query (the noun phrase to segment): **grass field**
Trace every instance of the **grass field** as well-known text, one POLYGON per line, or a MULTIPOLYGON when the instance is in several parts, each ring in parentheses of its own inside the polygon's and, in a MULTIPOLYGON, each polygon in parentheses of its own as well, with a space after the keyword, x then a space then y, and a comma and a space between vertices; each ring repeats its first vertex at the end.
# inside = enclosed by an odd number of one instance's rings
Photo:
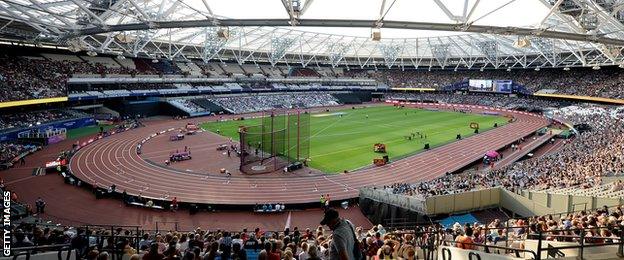
MULTIPOLYGON (((310 121, 310 153, 311 159, 310 166, 328 173, 335 173, 359 168, 372 164, 373 158, 380 158, 383 154, 373 152, 373 143, 386 143, 388 154, 391 160, 401 158, 422 151, 425 143, 429 143, 432 148, 454 141, 457 134, 467 137, 473 134, 474 130, 469 127, 471 122, 479 123, 481 132, 491 129, 496 122, 500 127, 507 122, 504 117, 470 114, 442 111, 434 111, 406 108, 400 109, 389 106, 377 106, 367 108, 339 110, 323 113, 312 114, 310 121), (426 139, 416 138, 410 141, 404 137, 416 132, 420 132, 426 135, 426 139), (342 117, 330 113, 344 112, 342 117)), ((238 128, 241 124, 249 126, 261 124, 259 119, 250 119, 243 121, 210 122, 201 124, 202 129, 214 132, 218 129, 222 135, 238 139, 238 128)))
MULTIPOLYGON (((67 138, 70 139, 75 139, 94 134, 99 133, 99 125, 92 125, 94 126, 90 126, 74 129, 68 130, 67 133, 67 138)), ((110 130, 108 129, 115 127, 112 125, 102 125, 105 131, 110 130)))

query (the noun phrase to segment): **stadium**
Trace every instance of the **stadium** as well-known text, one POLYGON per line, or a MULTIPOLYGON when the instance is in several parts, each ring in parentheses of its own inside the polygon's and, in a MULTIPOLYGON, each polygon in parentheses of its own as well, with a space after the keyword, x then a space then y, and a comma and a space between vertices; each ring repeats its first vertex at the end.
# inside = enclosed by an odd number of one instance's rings
POLYGON ((3 255, 0 259, 95 259, 99 260, 222 259, 330 260, 337 259, 619 259, 624 257, 624 106, 624 2, 616 0, 428 0, 418 1, 396 0, 1 0, 0 5, 0 187, 3 197, 3 255))

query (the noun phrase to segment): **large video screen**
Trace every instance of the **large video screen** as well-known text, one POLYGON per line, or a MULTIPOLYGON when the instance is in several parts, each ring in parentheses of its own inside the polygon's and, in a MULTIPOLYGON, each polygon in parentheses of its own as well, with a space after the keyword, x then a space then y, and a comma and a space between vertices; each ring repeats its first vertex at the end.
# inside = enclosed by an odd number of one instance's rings
POLYGON ((493 91, 492 84, 492 80, 473 79, 469 79, 469 89, 470 91, 487 92, 491 92, 493 91))
POLYGON ((480 92, 489 92, 508 93, 512 93, 512 80, 497 80, 475 79, 469 79, 469 91, 480 92))

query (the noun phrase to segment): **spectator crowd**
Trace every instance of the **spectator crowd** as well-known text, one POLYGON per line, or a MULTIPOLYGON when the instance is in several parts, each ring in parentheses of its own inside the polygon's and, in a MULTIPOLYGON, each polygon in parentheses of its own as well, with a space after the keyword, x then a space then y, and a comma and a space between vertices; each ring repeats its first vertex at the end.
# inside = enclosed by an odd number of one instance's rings
POLYGON ((207 110, 201 106, 189 99, 170 99, 169 102, 176 107, 177 107, 191 114, 196 113, 207 112, 207 110))
MULTIPOLYGON (((573 68, 568 71, 557 69, 542 69, 538 71, 528 69, 498 70, 458 70, 370 70, 354 69, 335 72, 330 68, 292 68, 291 77, 336 77, 373 78, 392 87, 414 87, 443 89, 451 84, 473 79, 511 80, 524 86, 532 92, 542 91, 566 94, 614 98, 624 98, 624 93, 619 86, 624 82, 624 72, 615 66, 611 66, 596 70, 589 68, 573 68)), ((99 57, 103 63, 89 57, 78 58, 77 56, 67 55, 67 61, 60 58, 52 59, 40 56, 21 56, 4 54, 0 58, 0 102, 29 99, 66 96, 68 92, 66 83, 69 77, 84 75, 93 75, 97 77, 121 75, 131 76, 161 74, 183 74, 175 62, 164 60, 153 61, 144 59, 133 59, 126 62, 121 62, 110 57, 99 57)), ((231 66, 244 73, 244 68, 235 63, 227 66, 216 63, 207 64, 197 62, 181 64, 187 69, 194 68, 201 75, 209 77, 215 74, 222 76, 232 74, 227 72, 231 66)), ((119 89, 157 89, 163 87, 157 86, 144 87, 139 84, 122 86, 107 86, 119 89)), ((274 71, 274 67, 258 66, 257 71, 274 71)), ((275 77, 272 73, 261 73, 268 77, 275 77)), ((285 73, 277 76, 282 77, 289 73, 285 73)))
POLYGON ((43 60, 31 60, 23 57, 9 56, 0 56, 0 102, 53 97, 66 96, 66 81, 68 76, 63 70, 62 63, 43 60))
POLYGON ((50 122, 63 120, 85 116, 85 114, 81 112, 73 110, 45 110, 41 111, 37 111, 5 114, 0 114, 0 131, 8 129, 17 128, 24 128, 31 127, 50 122))
POLYGON ((265 94, 234 95, 207 97, 208 100, 228 110, 233 113, 245 113, 263 111, 282 108, 286 109, 297 108, 306 108, 326 106, 334 106, 339 105, 338 101, 335 97, 328 93, 320 92, 308 92, 304 93, 265 94))
POLYGON ((372 77, 393 87, 432 88, 440 90, 449 85, 471 79, 511 80, 525 87, 532 92, 543 90, 553 90, 557 93, 566 94, 613 98, 624 98, 624 92, 620 87, 624 80, 624 70, 612 66, 596 70, 589 68, 571 68, 568 72, 561 69, 542 69, 538 71, 527 69, 515 69, 508 71, 502 69, 496 70, 461 70, 457 71, 449 70, 383 70, 350 70, 345 72, 345 76, 356 77, 372 77))
MULTIPOLYGON (((336 240, 342 239, 336 228, 331 230, 321 226, 312 229, 286 228, 282 231, 266 231, 256 227, 253 231, 245 229, 237 232, 218 230, 211 231, 198 228, 189 232, 171 231, 154 232, 132 229, 90 226, 73 228, 22 223, 12 227, 12 248, 32 246, 59 245, 70 245, 82 258, 104 260, 111 259, 113 254, 122 259, 183 259, 187 260, 204 259, 243 259, 320 260, 339 259, 330 255, 336 240)), ((445 226, 435 223, 415 226, 409 229, 387 229, 380 225, 375 225, 371 228, 355 227, 351 230, 354 251, 359 251, 360 259, 416 259, 442 245, 474 250, 484 250, 484 246, 498 246, 512 248, 525 249, 527 240, 539 240, 593 244, 607 244, 620 242, 623 235, 624 211, 620 206, 612 208, 605 207, 594 210, 584 210, 566 214, 535 216, 525 218, 495 219, 445 226)), ((501 253, 505 250, 490 250, 501 253)))
POLYGON ((11 167, 16 161, 20 156, 27 154, 36 150, 40 148, 39 146, 28 144, 22 144, 10 142, 4 142, 0 144, 0 169, 7 169, 11 167))
MULTIPOLYGON (((424 198, 431 196, 458 193, 478 189, 500 186, 512 190, 522 189, 541 190, 575 187, 579 189, 588 189, 603 184, 602 177, 624 174, 624 123, 621 118, 614 117, 609 108, 601 108, 571 109, 563 108, 554 111, 554 114, 571 122, 589 124, 592 130, 581 132, 576 138, 565 140, 562 148, 556 152, 514 163, 499 169, 476 171, 467 171, 459 174, 447 175, 432 180, 419 183, 398 183, 382 187, 395 194, 402 194, 424 198)), ((616 187, 619 183, 613 183, 613 191, 621 190, 624 186, 616 187)))
POLYGON ((430 102, 456 104, 480 105, 484 106, 502 108, 516 110, 541 110, 544 108, 561 106, 560 102, 546 100, 542 99, 518 97, 511 97, 493 94, 489 95, 485 94, 473 94, 467 95, 461 94, 439 93, 423 93, 411 92, 409 93, 390 93, 385 95, 385 98, 391 100, 399 100, 417 102, 430 102))

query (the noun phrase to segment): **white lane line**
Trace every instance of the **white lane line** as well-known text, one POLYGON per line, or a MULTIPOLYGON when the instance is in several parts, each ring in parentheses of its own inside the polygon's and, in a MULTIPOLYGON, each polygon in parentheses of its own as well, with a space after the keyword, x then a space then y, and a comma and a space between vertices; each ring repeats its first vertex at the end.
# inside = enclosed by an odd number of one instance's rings
POLYGON ((291 224, 291 216, 292 218, 291 213, 293 212, 289 211, 288 216, 286 221, 284 231, 286 228, 290 228, 291 224))

